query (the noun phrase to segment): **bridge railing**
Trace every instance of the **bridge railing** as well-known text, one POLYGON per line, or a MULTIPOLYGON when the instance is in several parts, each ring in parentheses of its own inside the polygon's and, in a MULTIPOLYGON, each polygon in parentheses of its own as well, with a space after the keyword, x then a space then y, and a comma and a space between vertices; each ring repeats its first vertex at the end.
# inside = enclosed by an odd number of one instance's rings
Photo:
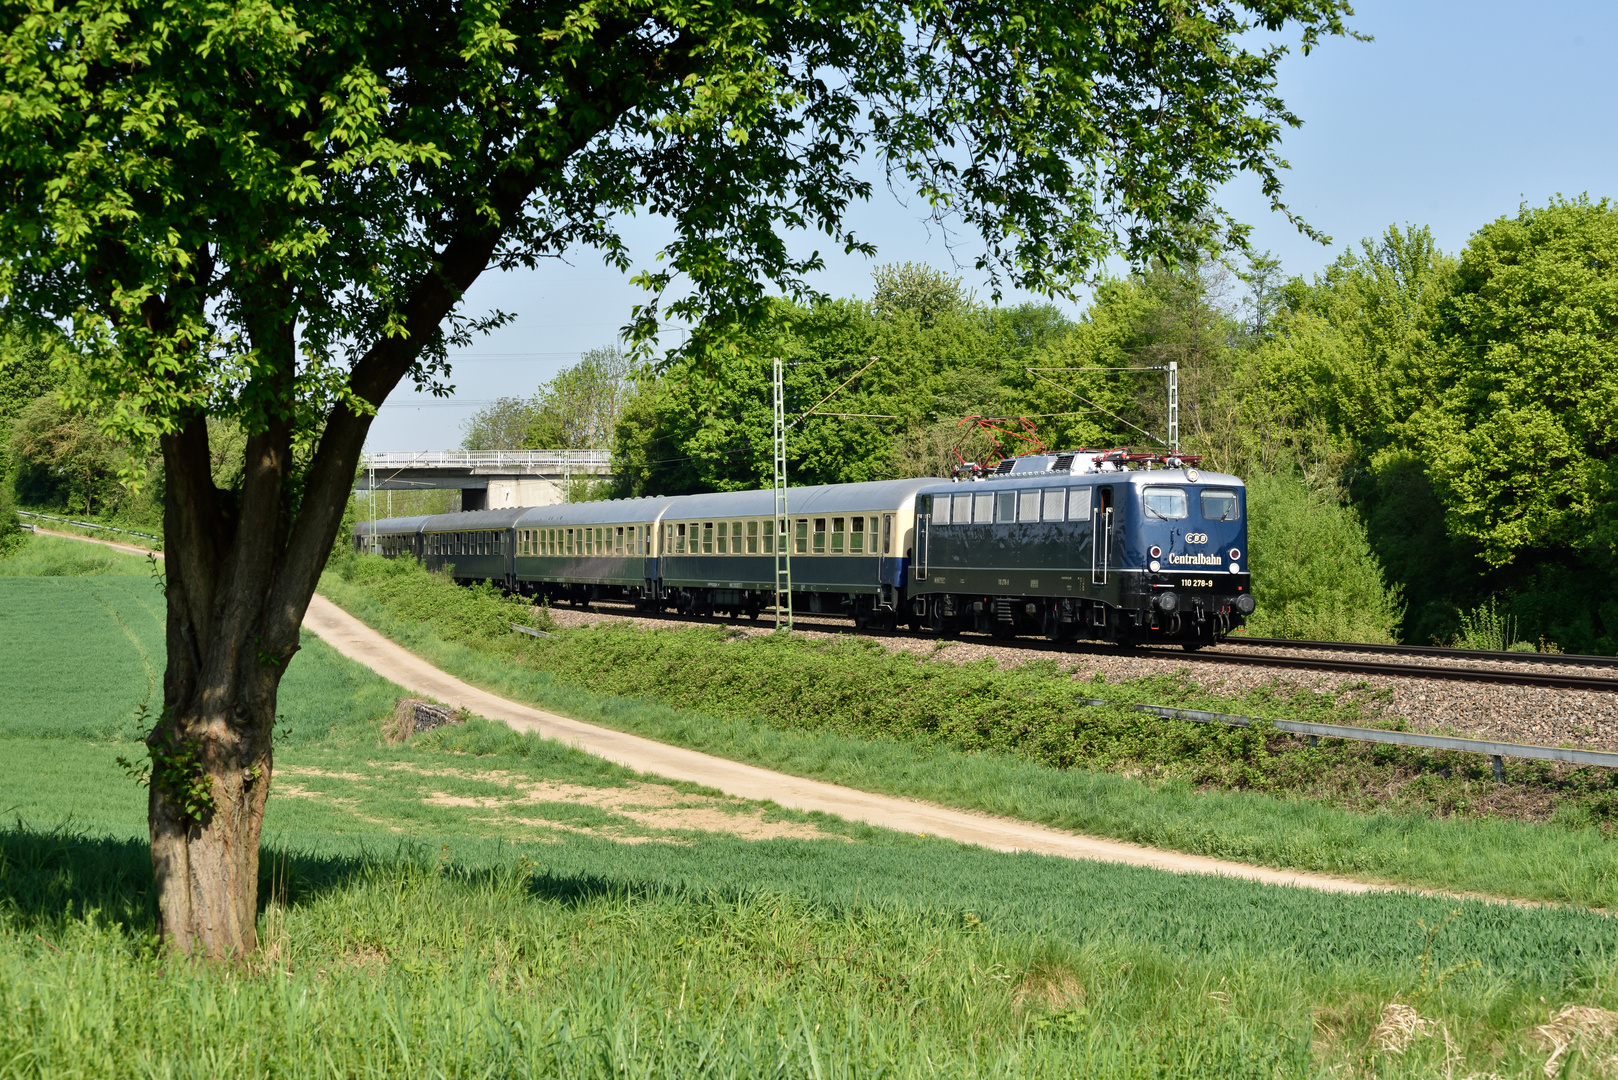
POLYGON ((607 472, 611 470, 611 451, 604 449, 574 450, 427 451, 417 452, 377 452, 362 454, 362 468, 383 470, 462 468, 475 470, 490 469, 526 469, 546 471, 607 472))

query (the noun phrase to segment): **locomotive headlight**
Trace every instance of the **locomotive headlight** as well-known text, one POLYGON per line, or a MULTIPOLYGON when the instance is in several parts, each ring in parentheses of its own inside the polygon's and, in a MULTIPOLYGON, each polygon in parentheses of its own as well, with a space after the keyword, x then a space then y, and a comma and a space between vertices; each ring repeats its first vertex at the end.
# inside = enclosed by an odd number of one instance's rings
POLYGON ((1161 567, 1160 562, 1154 559, 1149 564, 1149 568, 1153 573, 1160 571, 1161 567))
POLYGON ((1252 613, 1255 609, 1256 603, 1252 595, 1248 593, 1244 593, 1236 598, 1235 607, 1240 614, 1247 615, 1252 613))
POLYGON ((1176 611, 1179 605, 1179 599, 1173 591, 1165 591, 1155 595, 1155 603, 1159 610, 1169 613, 1176 611))

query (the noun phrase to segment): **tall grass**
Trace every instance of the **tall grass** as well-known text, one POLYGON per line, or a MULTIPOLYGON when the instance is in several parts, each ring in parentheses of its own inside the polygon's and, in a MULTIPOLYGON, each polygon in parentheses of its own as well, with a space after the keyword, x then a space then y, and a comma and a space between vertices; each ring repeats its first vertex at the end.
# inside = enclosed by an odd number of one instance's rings
POLYGON ((144 845, 12 829, 0 834, 0 1056, 18 1076, 853 1076, 1314 1077, 1331 1068, 1360 1067, 1378 1075, 1534 1075, 1549 1054, 1532 1030, 1565 1002, 1612 1006, 1611 961, 1584 959, 1610 945, 1610 926, 1553 912, 1499 912, 1473 904, 1449 920, 1440 904, 1415 898, 1333 898, 1224 882, 971 852, 923 842, 880 875, 883 846, 818 845, 826 857, 803 860, 785 843, 657 850, 581 842, 468 864, 405 845, 382 857, 267 853, 262 953, 238 968, 213 968, 163 956, 152 940, 144 845), (995 876, 1008 898, 1018 866, 1029 888, 1061 912, 1036 932, 1022 929, 980 889, 981 906, 928 902, 917 887, 953 873, 964 886, 995 876), (1371 1041, 1384 1004, 1413 1002, 1433 1030, 1397 1054, 1371 1041), (870 881, 844 880, 817 898, 809 872, 837 867, 870 881), (1071 900, 1052 890, 1048 866, 1076 883, 1096 876, 1071 900), (802 882, 785 888, 736 883, 751 875, 802 882), (1102 910, 1086 932, 1070 918, 1102 910))

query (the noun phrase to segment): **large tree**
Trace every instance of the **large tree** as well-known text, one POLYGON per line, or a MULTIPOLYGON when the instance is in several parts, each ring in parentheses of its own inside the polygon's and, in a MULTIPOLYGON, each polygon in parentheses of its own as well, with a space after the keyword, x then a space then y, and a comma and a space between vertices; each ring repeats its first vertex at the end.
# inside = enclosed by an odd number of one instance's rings
POLYGON ((15 314, 59 323, 77 344, 73 397, 96 404, 110 431, 159 443, 166 467, 168 651, 163 714, 151 734, 150 828, 162 930, 174 946, 219 956, 253 949, 260 822, 270 788, 275 700, 376 408, 404 378, 443 391, 448 346, 503 316, 467 316, 460 299, 480 274, 588 245, 628 268, 614 215, 639 209, 667 217, 675 236, 641 279, 651 293, 630 320, 642 336, 669 311, 701 325, 690 348, 704 350, 759 311, 768 288, 799 294, 819 255, 795 256, 782 234, 818 229, 847 251, 869 250, 843 223, 848 204, 871 193, 856 164, 871 156, 983 240, 979 261, 994 282, 1065 291, 1115 250, 1136 258, 1190 252, 1212 231, 1241 232, 1212 200, 1218 185, 1246 171, 1280 209, 1278 135, 1296 120, 1275 92, 1281 35, 1344 35, 1344 0, 1123 0, 1113 3, 938 3, 933 0, 494 0, 472 4, 444 0, 5 0, 0 89, 0 291, 15 314), (240 489, 219 490, 210 474, 209 416, 235 419, 249 435, 240 489))

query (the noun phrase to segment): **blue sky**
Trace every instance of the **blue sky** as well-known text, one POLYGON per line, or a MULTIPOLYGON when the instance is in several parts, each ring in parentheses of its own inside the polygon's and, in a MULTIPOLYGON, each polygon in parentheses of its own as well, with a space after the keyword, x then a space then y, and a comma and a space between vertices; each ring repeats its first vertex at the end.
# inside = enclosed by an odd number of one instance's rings
MULTIPOLYGON (((1396 224, 1429 224, 1442 248, 1457 251, 1480 224, 1560 194, 1618 195, 1618 5, 1583 2, 1359 3, 1352 24, 1374 42, 1330 41, 1307 58, 1293 53, 1281 67, 1281 94, 1306 124, 1285 138, 1286 200, 1334 242, 1329 248, 1306 240, 1269 209, 1253 183, 1236 182, 1223 194, 1224 205, 1253 226, 1255 246, 1278 254, 1287 273, 1314 275, 1347 246, 1396 224)), ((414 451, 458 446, 462 421, 484 402, 501 395, 525 395, 588 348, 610 343, 641 293, 589 252, 528 272, 485 275, 468 296, 472 310, 498 308, 516 313, 517 321, 463 351, 454 369, 455 397, 447 403, 424 403, 405 386, 395 392, 373 426, 368 449, 414 451)), ((830 253, 815 286, 833 295, 866 295, 875 264, 909 260, 950 268, 950 254, 914 211, 881 190, 852 216, 856 229, 879 248, 875 260, 830 253)), ((627 222, 625 233, 642 265, 654 255, 661 234, 654 221, 627 222)), ((983 285, 969 267, 955 271, 976 287, 983 285)), ((972 237, 962 237, 961 258, 970 263, 972 237)))

